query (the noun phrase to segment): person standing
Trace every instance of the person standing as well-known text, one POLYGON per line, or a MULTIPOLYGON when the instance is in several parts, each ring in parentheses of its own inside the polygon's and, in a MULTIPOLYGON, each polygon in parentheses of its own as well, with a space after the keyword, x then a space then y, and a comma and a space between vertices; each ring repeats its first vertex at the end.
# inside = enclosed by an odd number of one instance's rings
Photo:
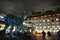
POLYGON ((60 40, 60 29, 57 33, 59 38, 59 40, 60 40))
POLYGON ((43 31, 42 30, 43 37, 42 35, 43 40, 45 40, 45 35, 47 34, 43 31))
POLYGON ((52 35, 50 31, 47 32, 48 38, 50 40, 51 40, 51 37, 52 35))

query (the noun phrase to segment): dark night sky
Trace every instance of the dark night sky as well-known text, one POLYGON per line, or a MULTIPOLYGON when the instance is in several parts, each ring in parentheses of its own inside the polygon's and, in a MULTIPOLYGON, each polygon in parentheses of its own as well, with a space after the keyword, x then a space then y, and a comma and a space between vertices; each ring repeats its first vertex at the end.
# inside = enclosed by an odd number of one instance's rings
POLYGON ((58 0, 0 0, 0 6, 2 6, 2 8, 0 8, 1 11, 2 9, 2 12, 7 14, 8 13, 12 13, 16 15, 19 15, 20 13, 20 9, 21 11, 24 7, 24 11, 25 9, 27 13, 31 13, 31 11, 37 12, 45 10, 46 8, 50 8, 48 10, 52 9, 53 10, 60 6, 60 1, 58 0))

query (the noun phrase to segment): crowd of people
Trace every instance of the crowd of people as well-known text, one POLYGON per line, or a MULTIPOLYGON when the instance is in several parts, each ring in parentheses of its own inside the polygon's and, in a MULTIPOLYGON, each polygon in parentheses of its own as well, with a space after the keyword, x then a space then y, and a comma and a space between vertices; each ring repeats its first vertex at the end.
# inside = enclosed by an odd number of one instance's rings
MULTIPOLYGON (((53 34, 52 32, 48 31, 47 34, 47 40, 60 40, 60 29, 57 33, 53 34)), ((42 31, 43 36, 42 37, 43 40, 46 40, 46 32, 42 31)))
MULTIPOLYGON (((57 33, 53 34, 52 32, 48 31, 47 33, 44 31, 42 31, 43 37, 42 35, 42 40, 46 40, 46 34, 47 36, 47 40, 56 40, 60 40, 60 29, 57 33), (57 35, 57 36, 56 37, 56 35, 57 35), (58 39, 57 38, 58 36, 58 39)), ((33 35, 31 35, 27 32, 22 33, 18 32, 16 36, 16 33, 12 33, 15 35, 13 36, 19 37, 23 40, 36 40, 34 39, 33 39, 33 35)), ((1 35, 1 30, 0 32, 0 37, 1 35)), ((9 35, 9 34, 8 33, 8 35, 9 35)))

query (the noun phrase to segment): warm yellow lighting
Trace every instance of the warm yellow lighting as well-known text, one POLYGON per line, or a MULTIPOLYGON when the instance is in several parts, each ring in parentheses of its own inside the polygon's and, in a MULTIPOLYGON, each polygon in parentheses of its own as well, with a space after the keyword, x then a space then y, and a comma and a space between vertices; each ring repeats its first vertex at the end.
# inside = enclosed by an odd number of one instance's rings
POLYGON ((55 14, 58 16, 60 16, 60 14, 55 14))
POLYGON ((43 16, 46 18, 47 16, 48 15, 43 16))
POLYGON ((27 18, 27 20, 30 20, 30 18, 27 18))
POLYGON ((44 16, 41 16, 42 19, 44 16))
POLYGON ((0 24, 1 27, 0 30, 3 30, 5 26, 4 24, 0 24))
POLYGON ((5 24, 0 24, 1 27, 5 27, 5 24))
POLYGON ((0 18, 5 18, 2 16, 0 16, 0 18))
POLYGON ((40 33, 40 30, 35 30, 39 33, 40 33))
POLYGON ((55 14, 53 14, 53 17, 55 17, 55 14))
POLYGON ((51 15, 47 15, 50 17, 51 17, 51 15))

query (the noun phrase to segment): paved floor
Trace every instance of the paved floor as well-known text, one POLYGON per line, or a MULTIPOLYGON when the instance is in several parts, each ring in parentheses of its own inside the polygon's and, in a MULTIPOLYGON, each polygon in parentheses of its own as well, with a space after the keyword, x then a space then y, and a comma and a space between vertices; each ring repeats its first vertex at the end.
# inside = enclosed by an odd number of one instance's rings
MULTIPOLYGON (((47 36, 44 38, 47 40, 51 40, 49 39, 54 40, 59 40, 59 38, 57 34, 56 34, 52 36, 51 37, 51 38, 47 36)), ((41 34, 37 34, 37 35, 32 36, 32 40, 43 40, 43 39, 41 34)), ((19 40, 21 39, 17 38, 15 39, 19 39, 19 40)), ((27 39, 22 38, 25 40, 27 39)), ((3 39, 1 36, 0 39, 2 38, 3 39)), ((14 36, 14 38, 15 38, 15 37, 14 36)), ((4 38, 4 40, 5 40, 5 39, 4 38)), ((13 40, 13 39, 12 38, 12 40, 13 40)))
MULTIPOLYGON (((57 34, 55 34, 50 37, 46 36, 45 39, 48 40, 59 40, 59 38, 57 34)), ((36 40, 43 40, 42 36, 36 36, 36 40)))

